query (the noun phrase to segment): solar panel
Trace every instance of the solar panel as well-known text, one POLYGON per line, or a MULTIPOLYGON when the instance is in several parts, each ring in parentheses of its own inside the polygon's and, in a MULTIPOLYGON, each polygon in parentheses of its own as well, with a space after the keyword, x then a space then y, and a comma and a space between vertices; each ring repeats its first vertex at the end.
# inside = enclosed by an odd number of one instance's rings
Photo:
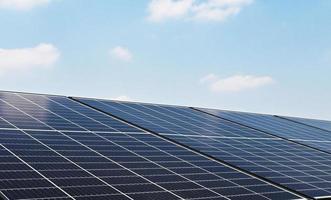
POLYGON ((226 162, 278 184, 299 192, 313 198, 329 197, 331 194, 331 155, 271 135, 255 129, 244 126, 185 107, 166 106, 147 104, 117 102, 113 101, 86 99, 78 99, 82 102, 103 111, 113 115, 168 138, 197 150, 212 157, 226 162))
MULTIPOLYGON (((16 199, 23 196, 26 198, 40 198, 55 197, 59 198, 63 197, 67 197, 67 194, 60 189, 49 181, 37 171, 30 165, 26 163, 20 158, 11 151, 6 148, 2 143, 0 146, 0 156, 1 161, 0 166, 0 178, 1 176, 0 185, 0 189, 2 197, 6 197, 10 199, 16 199)), ((10 135, 15 133, 11 132, 10 135)), ((3 134, 0 135, 3 136, 3 134)))
POLYGON ((258 129, 271 134, 293 141, 310 146, 311 147, 331 153, 331 134, 327 131, 291 121, 286 119, 271 115, 248 113, 216 110, 214 109, 202 109, 198 108, 201 110, 222 118, 230 120, 253 128, 258 129))
POLYGON ((272 136, 267 135, 255 130, 238 125, 225 120, 213 117, 206 114, 200 113, 197 116, 196 112, 184 107, 161 106, 142 104, 128 103, 124 103, 109 101, 105 101, 86 99, 79 99, 79 100, 92 106, 108 112, 114 115, 121 116, 125 114, 127 120, 133 123, 139 123, 144 122, 144 127, 159 133, 168 134, 178 134, 192 136, 208 136, 231 137, 239 137, 262 138, 260 137, 272 138, 272 136))
POLYGON ((1 92, 0 97, 0 117, 1 121, 0 134, 0 195, 8 199, 144 199, 269 199, 299 199, 300 195, 226 164, 215 160, 158 136, 147 132, 83 105, 65 97, 1 92))
POLYGON ((287 119, 300 123, 315 127, 329 131, 331 131, 331 121, 322 120, 312 119, 303 118, 295 117, 279 116, 279 117, 287 119))

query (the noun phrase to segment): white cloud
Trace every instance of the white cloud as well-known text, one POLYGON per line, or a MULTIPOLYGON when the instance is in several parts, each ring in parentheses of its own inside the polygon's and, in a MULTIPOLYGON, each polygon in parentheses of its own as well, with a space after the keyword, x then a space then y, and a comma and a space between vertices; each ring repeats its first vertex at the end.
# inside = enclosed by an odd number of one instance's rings
POLYGON ((110 50, 110 52, 109 52, 111 56, 115 58, 120 60, 125 61, 127 62, 132 60, 132 54, 129 50, 129 49, 126 48, 121 46, 118 46, 110 50))
POLYGON ((0 72, 15 71, 21 71, 30 70, 36 68, 47 68, 51 66, 59 59, 60 55, 60 51, 56 47, 51 44, 43 44, 43 43, 31 48, 11 49, 0 49, 0 72))
POLYGON ((167 18, 175 18, 180 17, 186 15, 189 10, 192 6, 193 0, 181 0, 177 1, 171 0, 152 0, 148 6, 148 10, 150 14, 148 18, 152 21, 161 21, 167 18))
POLYGON ((0 0, 0 8, 10 9, 19 10, 29 10, 37 6, 43 5, 48 3, 52 0, 0 0))
POLYGON ((214 74, 209 74, 201 78, 199 82, 202 84, 208 83, 214 81, 218 79, 218 77, 214 74))
POLYGON ((124 101, 131 101, 133 100, 129 97, 125 95, 122 95, 114 98, 112 98, 113 100, 124 101))
POLYGON ((254 0, 152 0, 148 6, 148 10, 149 14, 148 19, 154 22, 158 22, 163 21, 168 19, 179 18, 190 20, 201 21, 223 21, 229 17, 238 14, 244 6, 251 4, 254 0))
POLYGON ((245 90, 258 88, 261 87, 274 83, 274 81, 272 77, 268 76, 263 76, 241 75, 236 75, 225 78, 222 79, 213 74, 210 74, 200 79, 200 83, 205 84, 207 84, 210 90, 214 92, 236 92, 245 90))

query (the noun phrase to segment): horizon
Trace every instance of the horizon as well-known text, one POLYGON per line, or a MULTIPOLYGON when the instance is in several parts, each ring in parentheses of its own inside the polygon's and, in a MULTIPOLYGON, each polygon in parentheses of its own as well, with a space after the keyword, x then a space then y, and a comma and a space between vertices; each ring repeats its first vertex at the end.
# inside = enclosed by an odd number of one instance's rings
POLYGON ((331 120, 331 78, 331 26, 330 1, 284 1, 269 2, 258 0, 146 0, 133 2, 128 0, 118 1, 91 1, 36 0, 16 1, 0 0, 0 24, 2 28, 0 35, 0 90, 7 91, 107 99, 173 105, 180 105, 227 110, 327 120, 331 120))
POLYGON ((64 95, 58 94, 38 93, 31 92, 17 91, 10 91, 0 90, 0 92, 7 93, 28 94, 34 95, 49 96, 56 96, 70 98, 88 99, 95 100, 100 100, 116 102, 129 103, 133 103, 151 105, 169 106, 174 107, 186 107, 196 109, 209 109, 213 110, 226 111, 251 114, 266 115, 270 115, 282 117, 292 117, 306 119, 329 121, 329 120, 314 118, 306 118, 299 116, 279 115, 271 113, 261 113, 245 111, 237 110, 229 110, 216 108, 208 107, 202 107, 191 105, 168 104, 161 103, 145 102, 139 101, 127 100, 103 98, 92 97, 84 96, 80 96, 64 95))

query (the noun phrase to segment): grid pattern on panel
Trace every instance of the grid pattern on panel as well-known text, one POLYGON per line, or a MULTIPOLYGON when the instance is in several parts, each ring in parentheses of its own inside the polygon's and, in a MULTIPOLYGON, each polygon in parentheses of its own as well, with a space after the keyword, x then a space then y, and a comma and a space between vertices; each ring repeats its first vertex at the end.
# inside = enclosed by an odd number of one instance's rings
POLYGON ((66 158, 41 142, 36 140, 33 136, 24 131, 12 130, 0 130, 1 138, 0 140, 1 144, 9 150, 18 158, 31 168, 22 169, 22 171, 16 171, 12 174, 7 174, 8 179, 16 180, 17 186, 22 186, 16 190, 8 190, 15 193, 10 193, 7 195, 8 191, 4 190, 0 190, 10 199, 31 199, 38 198, 42 199, 60 197, 65 197, 65 196, 77 199, 82 198, 91 198, 99 195, 98 191, 107 191, 107 194, 110 194, 116 198, 116 196, 122 196, 119 192, 112 188, 93 176, 85 170, 81 168, 70 160, 66 158), (28 187, 31 181, 31 185, 41 183, 35 187, 45 189, 45 191, 40 191, 36 194, 40 196, 33 196, 34 192, 25 190, 24 187, 28 187), (36 172, 43 177, 33 175, 33 172, 36 172), (60 193, 59 188, 64 192, 60 193), (90 181, 85 181, 87 177, 90 181), (45 179, 50 183, 45 183, 45 179), (20 175, 23 177, 15 177, 20 175), (56 185, 56 191, 54 188, 56 185))
MULTIPOLYGON (((150 135, 133 135, 134 139, 140 142, 133 146, 130 144, 134 149, 142 145, 138 144, 141 142, 150 146, 153 147, 153 151, 157 153, 164 153, 160 156, 151 156, 152 159, 164 166, 171 169, 177 173, 183 174, 186 177, 194 180, 199 184, 212 189, 217 192, 228 195, 232 199, 249 199, 262 198, 260 197, 273 199, 278 198, 288 199, 289 198, 293 198, 293 195, 289 195, 288 193, 276 188, 265 182, 257 180, 253 177, 242 174, 230 168, 218 164, 208 158, 196 154, 186 150, 174 144, 149 134, 150 135), (171 157, 172 162, 166 163, 164 159, 171 157), (258 193, 261 196, 257 196, 258 193)), ((150 157, 149 153, 144 156, 150 157)))
MULTIPOLYGON (((20 127, 20 120, 10 122, 10 114, 0 116, 3 121, 14 128, 8 129, 0 129, 0 144, 24 164, 30 167, 29 171, 36 172, 39 176, 28 177, 24 174, 17 184, 25 184, 25 179, 36 181, 43 180, 48 181, 49 187, 45 184, 42 189, 54 189, 54 194, 49 198, 54 198, 60 195, 58 199, 155 199, 232 199, 236 200, 245 199, 272 199, 276 198, 289 199, 296 199, 300 197, 289 192, 205 157, 149 133, 143 132, 104 114, 94 111, 71 100, 59 97, 36 95, 10 94, 2 94, 1 102, 18 112, 20 117, 29 120, 30 128, 20 127)), ((23 196, 14 196, 9 199, 19 199, 23 196)), ((7 190, 0 189, 6 196, 7 190)), ((47 197, 42 196, 37 199, 46 199, 47 197)), ((13 194, 20 195, 19 191, 13 194)), ((1 159, 2 164, 6 159, 1 159)))
MULTIPOLYGON (((43 109, 14 93, 2 92, 0 95, 0 104, 4 107, 5 113, 1 115, 3 119, 11 123, 15 126, 22 129, 35 129, 48 130, 52 127, 58 130, 82 130, 81 128, 58 116, 53 113, 43 109)), ((47 104, 47 102, 44 103, 47 104)))
POLYGON ((331 140, 331 135, 329 132, 302 124, 271 115, 256 114, 248 113, 237 112, 216 110, 212 109, 200 109, 209 113, 219 117, 225 118, 247 126, 255 128, 277 136, 281 137, 307 145, 331 153, 331 148, 327 145, 331 140))
MULTIPOLYGON (((1 144, 0 147, 0 191, 3 198, 12 199, 27 198, 25 199, 42 198, 68 198, 67 194, 66 194, 37 172, 30 166, 21 160, 14 154, 8 150, 5 146, 1 144)), ((1 138, 6 136, 1 130, 1 138)), ((13 134, 6 133, 11 136, 13 134)))
MULTIPOLYGON (((179 196, 186 198, 212 198, 220 196, 220 193, 212 190, 203 186, 199 184, 200 188, 187 188, 183 191, 174 191, 174 193, 180 193, 179 196), (200 191, 197 194, 193 191, 200 191), (190 194, 192 196, 186 196, 190 194)), ((102 150, 110 148, 114 145, 112 152, 120 153, 115 150, 123 150, 123 146, 117 145, 112 142, 111 140, 105 141, 101 139, 99 141, 95 140, 91 141, 86 141, 89 143, 83 145, 87 145, 91 142, 95 145, 89 148, 99 152, 100 149, 94 149, 100 146, 101 149, 102 150)), ((257 196, 254 198, 263 197, 265 200, 266 198, 258 194, 252 190, 252 191, 246 190, 248 189, 243 189, 243 192, 239 192, 241 191, 237 187, 236 194, 228 192, 228 196, 237 196, 242 198, 247 195, 252 195, 257 196)), ((131 163, 132 166, 136 166, 140 164, 141 169, 145 169, 142 167, 149 167, 154 166, 149 162, 153 161, 147 159, 140 155, 139 159, 140 161, 145 159, 145 164, 143 161, 142 163, 136 162, 131 163)), ((155 165, 155 170, 163 169, 163 170, 171 172, 176 174, 169 174, 172 176, 178 175, 183 178, 189 183, 193 183, 195 182, 170 170, 165 166, 155 165)), ((144 146, 138 147, 134 146, 131 148, 138 148, 138 150, 147 151, 145 154, 151 154, 147 150, 153 147, 144 146)), ((69 134, 71 138, 75 136, 80 136, 84 133, 74 132, 69 134)), ((132 150, 129 150, 137 156, 139 155, 132 150)), ((186 183, 182 183, 183 187, 187 187, 186 183)), ((84 140, 79 142, 83 144, 84 140)), ((146 189, 151 190, 147 187, 146 189)), ((128 153, 124 151, 123 153, 128 153)), ((196 186, 199 185, 195 183, 196 186)), ((96 136, 96 133, 93 134, 96 136)), ((164 177, 167 179, 169 178, 164 177)), ((130 149, 125 149, 128 150, 130 149)))
POLYGON ((12 106, 8 104, 9 97, 4 93, 0 93, 0 116, 3 118, 0 120, 2 125, 0 128, 14 128, 16 127, 24 129, 51 129, 34 119, 25 114, 12 106))
POLYGON ((231 137, 268 138, 272 138, 271 136, 230 122, 226 120, 221 119, 202 113, 197 114, 196 111, 182 107, 182 110, 177 107, 140 104, 132 103, 128 104, 112 101, 100 101, 88 99, 79 99, 83 102, 117 116, 125 116, 126 120, 136 124, 143 124, 145 128, 159 133, 170 134, 178 134, 192 136, 203 136, 226 137, 231 137))
MULTIPOLYGON (((19 98, 21 98, 26 101, 29 102, 33 103, 39 106, 38 110, 46 112, 50 111, 66 120, 67 120, 85 128, 86 129, 93 131, 110 131, 108 132, 115 131, 115 130, 107 127, 100 123, 71 110, 54 101, 51 100, 45 96, 38 95, 24 94, 18 94, 19 98)), ((59 129, 62 130, 67 130, 65 129, 59 129)))
POLYGON ((64 119, 73 123, 84 129, 92 131, 101 131, 116 132, 120 131, 125 132, 139 132, 139 130, 103 114, 97 112, 79 104, 68 98, 59 96, 32 95, 30 94, 18 94, 21 98, 27 101, 39 106, 39 110, 43 109, 45 112, 49 111, 64 119))
POLYGON ((292 189, 313 197, 326 196, 331 196, 331 156, 320 152, 309 149, 299 145, 295 145, 282 140, 266 140, 246 139, 214 138, 191 138, 184 136, 175 136, 173 135, 168 137, 199 150, 200 151, 252 172, 292 189))
MULTIPOLYGON (((36 170, 40 170, 51 178, 58 178, 53 181, 69 193, 72 196, 76 199, 98 199, 96 198, 105 199, 127 199, 128 196, 132 199, 146 199, 150 198, 161 199, 178 199, 180 197, 164 189, 140 176, 136 177, 134 184, 126 186, 121 190, 125 191, 118 194, 120 190, 111 185, 106 181, 100 178, 91 172, 89 171, 92 169, 101 169, 107 171, 107 169, 120 168, 116 163, 90 148, 76 141, 60 132, 55 130, 51 131, 43 131, 40 130, 36 131, 23 131, 42 145, 36 146, 29 143, 24 143, 26 148, 20 149, 24 153, 34 149, 33 153, 42 152, 43 148, 51 149, 51 152, 61 156, 46 155, 40 158, 37 156, 41 163, 37 163, 39 168, 36 170), (73 158, 65 156, 58 151, 58 149, 69 150, 67 151, 73 150, 76 154, 81 156, 77 160, 73 158), (95 162, 92 157, 91 161, 85 157, 91 155, 97 156, 96 161, 101 160, 103 162, 95 162), (61 180, 62 176, 67 177, 76 178, 73 180, 61 180), (46 167, 55 168, 55 172, 48 172, 46 167), (65 161, 69 162, 75 166, 68 166, 69 163, 65 163, 65 161), (78 184, 76 188, 69 183, 78 184), (61 137, 65 137, 60 140, 55 137, 61 137), (55 161, 59 161, 58 166, 55 161), (128 193, 123 196, 124 192, 128 193), (83 169, 83 173, 79 171, 83 169), (62 157, 66 160, 61 160, 62 157), (98 180, 93 180, 94 177, 98 180)), ((125 180, 129 182, 123 182, 122 185, 125 184, 130 183, 130 179, 125 180)), ((124 171, 132 172, 126 168, 124 171)), ((9 147, 15 149, 15 145, 9 147)), ((108 175, 113 172, 108 171, 108 175)), ((134 172, 133 175, 138 176, 134 172)))
MULTIPOLYGON (((197 198, 201 199, 218 198, 222 196, 233 199, 245 199, 249 198, 262 199, 267 199, 272 196, 282 194, 288 198, 287 193, 279 189, 264 193, 256 191, 232 181, 230 177, 234 177, 234 181, 241 178, 247 180, 254 181, 254 179, 244 174, 239 173, 218 163, 205 158, 175 145, 171 145, 167 142, 150 134, 125 134, 93 133, 95 134, 73 132, 69 133, 66 132, 65 134, 94 150, 145 178, 150 181, 168 190, 185 199, 197 198), (215 171, 209 171, 199 166, 199 162, 205 163, 218 168, 219 173, 224 173, 224 176, 217 175, 215 171), (215 185, 209 185, 203 181, 208 182, 208 180, 213 180, 215 185), (186 155, 192 159, 184 159, 186 155), (150 143, 154 141, 154 146, 150 143), (161 150, 163 146, 166 150, 161 150), (166 151, 167 148, 172 150, 166 151), (180 156, 184 156, 181 160, 180 156)), ((255 181, 256 184, 252 185, 257 187, 262 186, 269 186, 265 183, 255 181)), ((110 181, 114 178, 115 177, 110 177, 110 181)), ((132 176, 127 175, 127 179, 132 176)), ((123 187, 127 187, 126 183, 123 187)))
POLYGON ((223 111, 210 109, 202 109, 202 110, 215 115, 221 117, 249 126, 277 135, 290 139, 301 139, 308 140, 327 141, 331 141, 331 134, 325 131, 317 129, 300 124, 276 117, 272 115, 268 115, 247 113, 227 111, 223 111))
MULTIPOLYGON (((121 195, 121 199, 135 199, 137 197, 146 198, 152 195, 156 198, 160 198, 179 199, 179 197, 167 190, 158 186, 142 176, 104 154, 100 149, 113 153, 115 147, 109 144, 105 146, 105 141, 101 141, 97 136, 90 132, 63 132, 41 131, 26 131, 31 135, 44 144, 75 164, 89 173, 92 177, 83 176, 73 177, 75 178, 74 182, 91 184, 95 183, 101 189, 97 190, 94 188, 82 188, 88 192, 95 192, 94 197, 110 198, 113 199, 119 198, 117 193, 113 192, 119 192, 126 195, 126 198, 121 195), (86 137, 90 137, 88 140, 80 139, 86 137), (93 181, 93 177, 99 179, 93 181), (101 187, 104 183, 107 187, 101 187), (81 177, 81 180, 76 179, 81 177)), ((57 182, 63 188, 63 184, 67 184, 67 181, 57 182)), ((70 172, 66 175, 71 176, 70 172)), ((111 135, 115 133, 107 133, 111 135)))
MULTIPOLYGON (((186 129, 188 124, 193 125, 202 122, 214 127, 222 127, 223 125, 216 123, 222 123, 223 121, 212 120, 213 117, 185 107, 174 107, 132 103, 122 103, 107 101, 102 101, 82 100, 86 103, 94 102, 91 105, 138 125, 152 131, 157 132, 167 137, 214 157, 273 181, 279 184, 313 197, 331 196, 331 176, 331 155, 324 153, 293 143, 274 137, 268 136, 267 134, 244 127, 242 132, 236 132, 237 136, 233 137, 206 135, 199 129, 189 129, 194 133, 186 134, 182 134, 179 130, 186 129), (247 137, 246 130, 253 132, 255 137, 247 137), (159 131, 162 130, 174 130, 174 133, 170 132, 159 131)), ((241 129, 240 125, 230 126, 235 123, 227 123, 230 127, 227 131, 241 129)))
POLYGON ((331 131, 331 121, 321 120, 313 119, 301 118, 295 117, 291 117, 279 116, 279 117, 288 119, 294 121, 304 124, 305 124, 322 129, 329 131, 331 131))
MULTIPOLYGON (((136 176, 138 175, 132 185, 122 186, 121 191, 89 171, 91 169, 100 169, 104 170, 123 167, 112 160, 89 147, 79 142, 59 131, 58 131, 49 125, 23 111, 21 111, 25 114, 30 116, 39 122, 46 125, 54 130, 51 131, 44 131, 40 130, 36 131, 23 131, 27 134, 35 139, 45 147, 49 148, 53 152, 59 155, 75 165, 93 177, 98 179, 99 183, 97 185, 87 186, 82 185, 78 188, 73 188, 70 186, 62 186, 61 184, 69 183, 66 180, 59 183, 62 187, 68 190, 67 187, 70 187, 70 192, 74 192, 75 199, 87 199, 91 198, 95 199, 98 198, 123 199, 123 194, 132 199, 146 199, 150 198, 157 199, 177 199, 181 197, 163 188, 141 176, 133 172, 132 176, 136 176), (57 148, 65 150, 75 150, 82 160, 74 160, 71 158, 66 157, 59 153, 57 148), (101 158, 96 158, 97 162, 92 159, 84 159, 91 154, 99 156, 101 158), (53 136, 62 137, 62 140, 52 139, 53 136), (120 197, 114 192, 123 191, 120 195, 120 197), (41 135, 41 139, 36 137, 41 135), (97 159, 102 160, 100 163, 97 159)), ((73 176, 76 178, 86 178, 81 173, 76 177, 74 171, 69 171, 65 168, 60 170, 56 173, 62 176, 73 176)), ((42 167, 53 167, 53 163, 43 163, 42 167)), ((51 111, 49 111, 51 114, 64 120, 64 118, 51 111)), ((79 125, 72 122, 72 125, 81 128, 86 131, 87 130, 79 125)), ((80 184, 83 180, 76 180, 75 183, 80 184)), ((127 168, 123 169, 132 173, 132 171, 127 168)), ((125 182, 125 184, 130 183, 130 179, 125 182)), ((88 180, 87 182, 93 182, 93 180, 88 180)), ((35 146, 30 145, 28 146, 33 148, 35 146)), ((43 156, 42 160, 47 159, 43 156)), ((23 149, 24 153, 27 149, 23 149)), ((217 196, 221 198, 221 195, 217 196)), ((113 173, 111 172, 107 174, 113 173)))

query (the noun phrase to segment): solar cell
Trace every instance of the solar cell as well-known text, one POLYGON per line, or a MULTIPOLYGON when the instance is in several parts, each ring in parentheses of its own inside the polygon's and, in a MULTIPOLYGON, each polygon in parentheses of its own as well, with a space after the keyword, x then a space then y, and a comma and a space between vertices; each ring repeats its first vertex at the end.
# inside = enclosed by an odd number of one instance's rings
POLYGON ((2 144, 0 146, 0 192, 1 190, 0 198, 14 199, 23 198, 21 197, 30 198, 53 198, 68 197, 68 195, 58 187, 41 174, 30 165, 16 155, 2 144))
POLYGON ((204 153, 210 156, 224 161, 245 170, 252 172, 257 175, 302 193, 311 197, 323 197, 331 195, 331 155, 270 135, 258 130, 247 127, 185 107, 164 106, 148 104, 128 103, 102 100, 82 99, 78 99, 81 101, 103 111, 154 132, 204 153))
MULTIPOLYGON (((74 162, 69 158, 64 156, 60 153, 55 151, 55 149, 36 139, 36 138, 31 132, 15 130, 1 130, 0 132, 1 136, 0 143, 14 154, 21 160, 28 165, 35 171, 37 172, 58 188, 61 188, 69 196, 73 198, 81 196, 90 197, 96 195, 91 191, 103 188, 108 192, 112 191, 112 194, 120 195, 120 193, 113 188, 109 187, 102 181, 94 176, 78 164, 74 162), (84 185, 84 178, 89 178, 90 181, 95 183, 92 185, 88 184, 84 185), (72 182, 71 178, 79 179, 79 182, 72 182), (65 186, 58 183, 60 182, 66 182, 65 186), (11 136, 7 139, 6 135, 10 135, 11 136), (108 187, 107 191, 104 187, 108 187), (85 190, 81 190, 81 188, 85 188, 85 190)), ((10 199, 33 198, 28 196, 18 196, 20 192, 13 197, 9 197, 10 199)), ((19 184, 25 185, 24 181, 32 179, 26 179, 18 180, 15 178, 19 184)), ((31 177, 34 182, 40 180, 31 177)), ((42 134, 42 131, 38 131, 38 134, 42 134)), ((50 192, 44 191, 45 195, 50 192)), ((51 189, 50 187, 46 187, 46 189, 51 189)), ((56 134, 56 132, 52 132, 52 134, 56 134)), ((57 196, 49 196, 54 198, 57 196)))
POLYGON ((271 138, 273 137, 255 130, 238 125, 225 120, 202 113, 197 114, 196 112, 184 107, 162 106, 156 106, 144 104, 130 103, 122 103, 111 101, 104 101, 89 99, 79 99, 79 100, 92 106, 108 112, 110 114, 118 116, 125 115, 125 119, 130 122, 144 125, 144 127, 159 133, 168 134, 178 134, 192 136, 204 136, 227 137, 239 137, 260 138, 262 137, 267 138, 271 138))
POLYGON ((314 197, 323 196, 329 196, 331 191, 330 157, 316 151, 311 151, 301 146, 290 144, 282 140, 266 140, 248 139, 212 138, 192 138, 177 136, 168 136, 168 137, 206 153, 212 156, 226 161, 230 163, 286 186, 290 188, 314 197))
POLYGON ((331 121, 321 120, 314 119, 300 118, 299 117, 277 116, 279 117, 287 119, 300 123, 308 125, 322 129, 329 131, 331 131, 331 121))
POLYGON ((214 109, 200 109, 199 109, 219 117, 227 119, 250 127, 255 128, 274 135, 303 144, 310 146, 317 149, 325 151, 331 153, 331 146, 329 145, 331 141, 331 133, 327 131, 291 121, 286 119, 271 115, 248 113, 216 110, 214 109))
POLYGON ((54 114, 47 111, 41 109, 37 106, 28 101, 25 100, 16 94, 12 93, 0 93, 0 95, 1 117, 9 123, 18 128, 25 129, 39 129, 48 130, 52 129, 49 126, 53 127, 59 130, 83 130, 72 123, 71 125, 68 121, 62 119, 54 114))
POLYGON ((85 106, 65 97, 11 93, 2 92, 0 96, 0 118, 6 126, 0 128, 0 176, 6 181, 16 180, 10 185, 4 184, 11 189, 0 188, 0 192, 9 199, 115 199, 239 199, 271 199, 278 197, 285 199, 298 199, 300 196, 272 184, 185 148, 177 144, 124 123, 114 118, 85 106), (13 184, 27 188, 11 188, 13 184), (11 160, 15 158, 19 160, 11 160))

